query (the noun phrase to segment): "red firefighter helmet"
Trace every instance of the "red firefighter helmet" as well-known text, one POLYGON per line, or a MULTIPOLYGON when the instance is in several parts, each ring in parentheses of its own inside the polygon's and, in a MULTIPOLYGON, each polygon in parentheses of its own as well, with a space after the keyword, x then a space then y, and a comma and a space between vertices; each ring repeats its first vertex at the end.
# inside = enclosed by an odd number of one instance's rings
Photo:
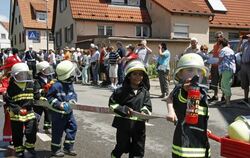
POLYGON ((4 61, 4 65, 0 67, 0 71, 1 70, 5 69, 10 68, 15 64, 21 62, 18 58, 14 56, 11 56, 5 59, 7 60, 4 61))

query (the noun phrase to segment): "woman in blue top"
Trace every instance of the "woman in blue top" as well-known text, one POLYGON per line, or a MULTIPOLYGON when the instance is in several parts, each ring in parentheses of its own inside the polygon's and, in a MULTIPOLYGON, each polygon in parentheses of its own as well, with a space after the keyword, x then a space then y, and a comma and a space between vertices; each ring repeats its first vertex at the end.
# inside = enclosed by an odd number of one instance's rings
POLYGON ((235 59, 234 52, 228 45, 228 41, 225 39, 221 42, 221 46, 222 48, 219 54, 219 73, 221 76, 221 87, 223 94, 224 97, 225 95, 226 105, 229 105, 230 103, 230 98, 232 94, 231 91, 232 78, 234 73, 235 73, 236 69, 235 59))
POLYGON ((168 77, 170 68, 169 64, 170 58, 170 53, 167 48, 166 43, 161 43, 158 47, 159 49, 158 54, 159 52, 159 56, 157 62, 157 69, 159 76, 160 85, 162 96, 161 94, 160 98, 165 98, 163 97, 168 96, 169 92, 169 86, 168 77))

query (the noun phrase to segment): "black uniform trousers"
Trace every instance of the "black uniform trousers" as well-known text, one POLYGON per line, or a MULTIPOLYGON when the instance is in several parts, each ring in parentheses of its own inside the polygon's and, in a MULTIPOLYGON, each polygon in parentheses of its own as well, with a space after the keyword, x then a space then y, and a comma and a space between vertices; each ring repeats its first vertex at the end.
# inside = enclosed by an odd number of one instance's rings
POLYGON ((50 114, 48 109, 44 107, 39 106, 35 106, 33 109, 35 113, 39 115, 38 123, 39 123, 43 112, 44 112, 44 123, 43 128, 44 130, 52 128, 51 127, 51 114, 50 114))
POLYGON ((134 124, 133 122, 131 125, 132 128, 131 128, 127 130, 117 128, 116 139, 117 143, 114 150, 113 149, 112 154, 115 158, 119 158, 121 157, 123 153, 129 153, 129 158, 135 158, 133 157, 140 158, 144 157, 145 141, 146 137, 145 130, 145 122, 139 121, 132 121, 137 123, 134 124))
POLYGON ((23 144, 23 136, 25 135, 26 137, 25 148, 29 150, 30 149, 34 149, 35 141, 36 143, 37 124, 37 120, 36 119, 32 119, 27 121, 26 122, 16 121, 11 120, 12 135, 14 147, 17 148, 21 149, 20 150, 16 150, 16 152, 23 152, 24 149, 23 144))
POLYGON ((32 70, 32 73, 34 79, 36 75, 36 61, 28 61, 27 64, 29 68, 29 70, 32 70))

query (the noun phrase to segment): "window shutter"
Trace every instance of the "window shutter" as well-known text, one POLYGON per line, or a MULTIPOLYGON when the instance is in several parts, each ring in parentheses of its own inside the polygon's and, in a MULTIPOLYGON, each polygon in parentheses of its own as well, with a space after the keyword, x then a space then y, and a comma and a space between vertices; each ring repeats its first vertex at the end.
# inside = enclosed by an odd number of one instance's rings
POLYGON ((62 29, 60 29, 60 47, 62 44, 62 29))
POLYGON ((70 32, 71 36, 71 40, 69 41, 72 41, 74 37, 74 35, 73 24, 71 24, 70 28, 71 34, 70 32))
POLYGON ((65 35, 64 33, 65 39, 66 44, 68 41, 67 33, 68 29, 66 26, 64 29, 64 31, 65 35))

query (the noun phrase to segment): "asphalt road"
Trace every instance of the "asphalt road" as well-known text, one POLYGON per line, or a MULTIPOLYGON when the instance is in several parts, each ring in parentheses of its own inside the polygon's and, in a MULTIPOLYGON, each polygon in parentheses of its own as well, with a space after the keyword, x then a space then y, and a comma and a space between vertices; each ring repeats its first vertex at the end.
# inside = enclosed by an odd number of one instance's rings
MULTIPOLYGON (((77 158, 110 158, 110 153, 114 147, 115 143, 115 135, 116 131, 111 125, 113 118, 113 114, 101 114, 75 110, 74 112, 78 125, 78 129, 75 146, 75 150, 78 152, 77 158)), ((145 158, 171 158, 171 151, 172 139, 175 126, 172 123, 168 122, 164 119, 155 119, 150 121, 147 126, 145 158)), ((250 109, 245 104, 241 103, 239 99, 243 98, 243 91, 238 87, 233 89, 233 100, 232 106, 225 108, 220 107, 220 104, 210 105, 210 109, 209 129, 219 136, 225 136, 227 132, 227 126, 239 115, 250 115, 250 109)), ((79 85, 75 85, 75 89, 78 95, 78 102, 85 105, 91 105, 107 107, 108 103, 108 99, 112 92, 106 88, 88 86, 84 86, 77 84, 79 85)), ((160 94, 159 84, 157 80, 151 80, 151 90, 150 90, 153 107, 153 114, 156 114, 165 116, 167 112, 166 103, 162 101, 158 97, 160 94)), ((50 157, 50 141, 44 141, 44 137, 38 136, 37 143, 36 142, 37 157, 42 158, 50 157)), ((0 144, 0 157, 13 157, 14 154, 13 147, 8 146, 2 142, 0 144)), ((212 156, 216 158, 220 157, 220 144, 214 141, 210 141, 212 156)), ((1 109, 0 117, 3 118, 2 107, 1 109)), ((3 119, 1 119, 0 124, 2 129, 3 119)), ((30 157, 27 153, 25 157, 30 157)), ((128 157, 126 154, 122 157, 128 157)), ((172 84, 171 88, 173 88, 172 84)))

